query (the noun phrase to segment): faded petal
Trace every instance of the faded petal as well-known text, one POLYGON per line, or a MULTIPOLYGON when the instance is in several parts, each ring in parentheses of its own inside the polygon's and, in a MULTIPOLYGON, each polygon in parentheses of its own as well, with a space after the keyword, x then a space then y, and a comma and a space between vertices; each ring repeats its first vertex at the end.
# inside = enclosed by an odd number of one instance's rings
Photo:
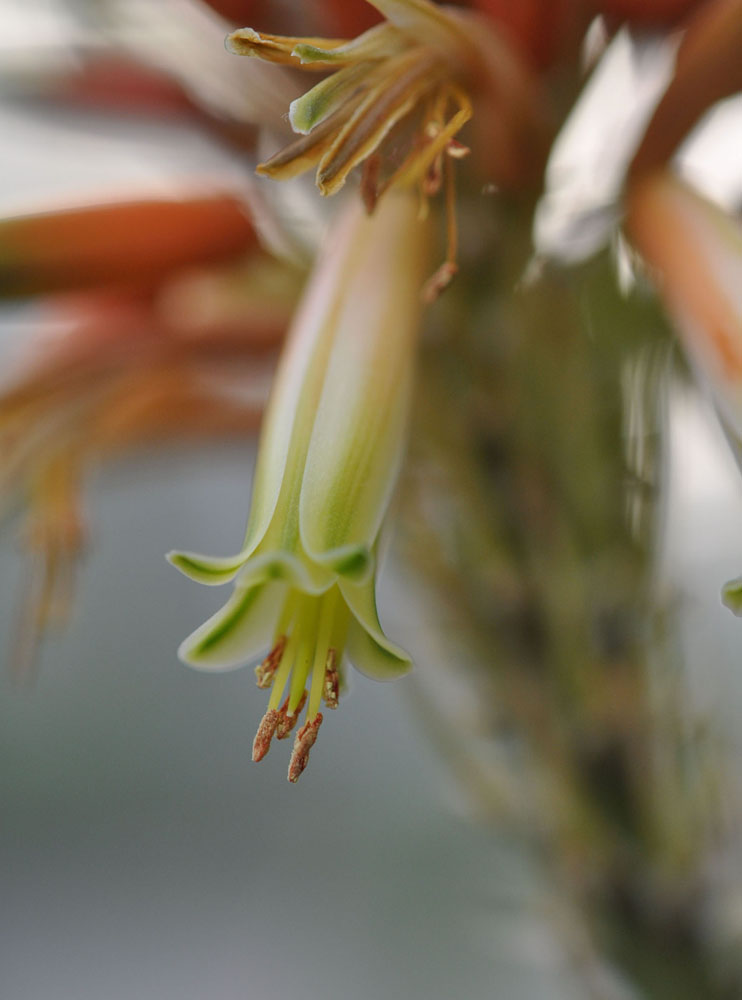
POLYGON ((463 32, 459 22, 438 5, 425 0, 368 0, 390 23, 409 33, 418 41, 446 49, 459 40, 463 32))

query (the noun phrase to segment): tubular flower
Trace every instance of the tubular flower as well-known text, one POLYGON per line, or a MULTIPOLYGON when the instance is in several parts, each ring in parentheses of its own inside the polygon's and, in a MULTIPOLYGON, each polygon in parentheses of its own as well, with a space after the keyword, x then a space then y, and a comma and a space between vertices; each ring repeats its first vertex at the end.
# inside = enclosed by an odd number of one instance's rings
POLYGON ((355 166, 364 164, 360 192, 369 211, 391 186, 410 186, 419 190, 423 215, 427 209, 427 198, 444 189, 448 219, 446 261, 426 287, 426 298, 432 298, 449 282, 457 270, 452 161, 470 152, 454 138, 472 115, 471 92, 487 90, 490 108, 497 107, 489 138, 507 159, 512 137, 505 107, 517 107, 518 129, 530 128, 532 111, 525 96, 524 72, 487 20, 471 13, 454 12, 424 0, 369 0, 387 20, 351 40, 275 36, 244 28, 231 33, 226 43, 233 52, 311 71, 332 72, 289 106, 289 121, 300 137, 257 168, 259 173, 279 181, 316 168, 316 184, 322 194, 331 196, 341 188, 355 166))
POLYGON ((189 553, 170 553, 169 560, 189 577, 209 585, 235 580, 235 591, 226 605, 182 643, 179 656, 187 663, 203 669, 228 669, 242 665, 268 647, 269 653, 256 670, 258 687, 271 689, 268 708, 256 735, 252 759, 261 760, 274 737, 287 738, 308 699, 306 721, 296 737, 288 778, 297 781, 323 718, 319 706, 335 707, 343 680, 345 657, 371 678, 384 679, 404 674, 411 666, 408 656, 383 635, 375 604, 375 573, 378 536, 400 461, 412 379, 425 229, 416 220, 416 201, 402 194, 387 201, 371 219, 354 203, 333 229, 298 312, 281 361, 263 426, 246 538, 242 552, 231 558, 208 558, 189 553))

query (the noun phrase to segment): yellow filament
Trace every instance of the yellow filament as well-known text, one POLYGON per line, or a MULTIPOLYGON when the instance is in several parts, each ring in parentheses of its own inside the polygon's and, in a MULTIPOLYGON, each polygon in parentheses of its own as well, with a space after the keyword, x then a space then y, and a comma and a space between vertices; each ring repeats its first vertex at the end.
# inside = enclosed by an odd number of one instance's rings
POLYGON ((458 254, 458 236, 456 214, 455 178, 453 167, 447 156, 444 160, 445 203, 446 215, 446 242, 447 246, 446 261, 455 268, 458 254))
POLYGON ((298 592, 292 589, 286 596, 277 624, 274 634, 273 645, 275 645, 280 638, 287 635, 289 627, 294 617, 297 606, 298 598, 298 592))
POLYGON ((313 720, 317 715, 319 711, 323 690, 326 663, 335 624, 338 589, 336 585, 323 596, 317 632, 317 639, 312 670, 312 677, 307 716, 307 721, 313 720))
MULTIPOLYGON (((447 123, 421 151, 416 151, 404 164, 394 178, 394 182, 402 184, 410 184, 418 182, 437 157, 442 154, 448 144, 472 116, 472 110, 471 103, 463 92, 457 89, 450 91, 459 104, 459 109, 447 123)), ((431 117, 430 122, 435 124, 435 119, 431 117)), ((446 102, 450 92, 446 91, 446 102)))
POLYGON ((302 623, 302 633, 291 682, 288 707, 288 714, 293 716, 302 697, 311 662, 313 649, 312 643, 314 636, 313 622, 305 620, 309 617, 305 615, 305 619, 302 623))
POLYGON ((274 680, 268 705, 268 710, 277 710, 296 655, 298 629, 294 628, 283 653, 278 671, 274 680))

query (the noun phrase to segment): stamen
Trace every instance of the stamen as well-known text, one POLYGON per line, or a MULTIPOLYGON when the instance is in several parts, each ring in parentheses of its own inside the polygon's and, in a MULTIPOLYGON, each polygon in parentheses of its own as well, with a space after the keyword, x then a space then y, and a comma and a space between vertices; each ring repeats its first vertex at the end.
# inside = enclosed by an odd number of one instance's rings
POLYGON ((256 682, 259 689, 264 689, 269 688, 279 667, 286 644, 287 640, 285 635, 281 635, 266 658, 255 669, 256 682))
POLYGON ((368 157, 363 165, 360 187, 361 197, 367 212, 370 216, 373 213, 380 194, 379 187, 379 180, 382 161, 380 154, 376 153, 368 157))
MULTIPOLYGON (((442 153, 449 152, 455 136, 471 118, 473 111, 471 103, 465 92, 456 87, 448 87, 443 92, 444 104, 437 102, 425 127, 423 134, 427 142, 407 159, 396 173, 395 182, 403 185, 415 183, 426 174, 429 168, 442 153), (439 114, 440 106, 444 109, 450 99, 457 104, 458 110, 444 126, 435 116, 439 114)), ((461 147, 462 152, 457 152, 453 158, 459 158, 464 155, 465 147, 461 147)))
POLYGON ((376 150, 393 126, 410 112, 415 106, 436 84, 441 68, 430 53, 413 51, 390 61, 381 82, 367 93, 356 111, 347 122, 328 151, 319 163, 316 180, 317 186, 322 194, 331 195, 341 188, 351 170, 376 150))
POLYGON ((273 683, 268 706, 269 710, 277 710, 295 658, 297 643, 297 630, 294 629, 288 640, 286 647, 281 658, 281 663, 273 683))
POLYGON ((458 271, 458 265, 456 261, 458 246, 458 236, 456 222, 455 197, 455 182, 453 169, 450 159, 446 157, 444 161, 444 173, 446 184, 445 198, 447 251, 445 261, 424 285, 422 292, 422 299, 427 304, 434 302, 451 281, 458 271))
POLYGON ((268 751, 279 720, 279 713, 275 710, 269 709, 263 717, 259 725, 254 741, 252 758, 254 762, 258 762, 264 758, 268 751))
POLYGON ((331 648, 328 652, 324 676, 323 695, 323 699, 327 708, 334 709, 338 707, 339 699, 339 673, 336 667, 336 650, 331 648))
MULTIPOLYGON (((307 718, 310 721, 318 715, 324 687, 325 670, 328 659, 328 653, 333 637, 333 633, 337 628, 337 612, 339 590, 335 586, 323 597, 317 632, 317 637, 312 668, 312 677, 307 718)), ((332 648, 337 648, 334 643, 332 648)))
POLYGON ((302 636, 293 669, 289 694, 288 711, 292 714, 298 711, 298 705, 303 696, 307 679, 312 663, 316 608, 312 608, 313 613, 305 614, 304 619, 300 622, 302 636))
MULTIPOLYGON (((443 165, 442 161, 443 155, 440 151, 429 165, 421 181, 422 191, 427 198, 435 196, 439 192, 443 182, 443 165)), ((436 123, 430 122, 426 128, 426 135, 428 139, 435 139, 441 130, 436 123)))
POLYGON ((277 643, 280 637, 288 635, 289 628, 295 617, 299 601, 300 593, 294 589, 290 589, 284 601, 276 626, 274 634, 274 645, 277 643))
POLYGON ((296 783, 307 765, 310 751, 316 741, 319 728, 323 720, 322 714, 318 713, 315 718, 307 721, 297 733, 289 766, 288 779, 291 783, 296 783))
POLYGON ((275 732, 276 738, 280 740, 288 737, 295 726, 299 715, 307 699, 307 692, 305 690, 296 708, 293 712, 289 712, 289 698, 287 698, 279 711, 279 717, 275 732))
POLYGON ((421 296, 424 303, 428 305, 433 303, 452 281, 458 271, 458 267, 457 262, 446 260, 434 273, 426 282, 422 289, 421 296))

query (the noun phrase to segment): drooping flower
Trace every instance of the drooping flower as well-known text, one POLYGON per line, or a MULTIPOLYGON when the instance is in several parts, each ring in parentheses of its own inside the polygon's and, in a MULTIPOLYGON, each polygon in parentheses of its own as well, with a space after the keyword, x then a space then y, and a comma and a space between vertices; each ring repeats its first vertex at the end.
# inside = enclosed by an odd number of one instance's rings
POLYGON ((297 781, 322 721, 321 702, 335 708, 347 658, 359 670, 377 679, 396 677, 410 669, 409 656, 385 637, 376 610, 375 579, 379 533, 401 458, 411 385, 420 305, 419 292, 424 259, 425 229, 417 220, 415 199, 402 194, 388 199, 370 219, 353 203, 331 233, 295 319, 279 369, 263 426, 246 537, 242 552, 231 558, 207 558, 190 553, 172 553, 168 559, 187 576, 209 585, 235 580, 234 594, 224 607, 186 639, 179 652, 183 660, 196 667, 219 670, 241 666, 267 647, 270 651, 256 671, 258 687, 271 689, 268 707, 255 739, 253 758, 260 761, 274 736, 287 737, 308 697, 306 721, 296 737, 288 779, 297 781))

